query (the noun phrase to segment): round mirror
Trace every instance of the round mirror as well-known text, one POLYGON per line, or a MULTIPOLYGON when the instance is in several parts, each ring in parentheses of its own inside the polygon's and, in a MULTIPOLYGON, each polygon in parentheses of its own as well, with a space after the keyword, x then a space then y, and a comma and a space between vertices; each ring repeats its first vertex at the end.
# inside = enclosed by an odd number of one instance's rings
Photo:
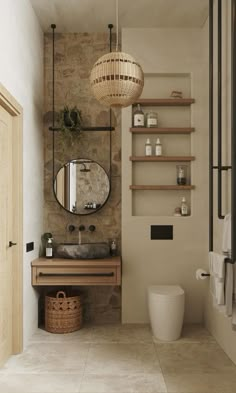
POLYGON ((59 170, 54 180, 54 192, 57 200, 64 209, 71 213, 82 215, 92 214, 101 208, 106 202, 110 193, 110 182, 107 174, 103 167, 96 162, 91 160, 82 158, 69 161, 63 166, 59 170))

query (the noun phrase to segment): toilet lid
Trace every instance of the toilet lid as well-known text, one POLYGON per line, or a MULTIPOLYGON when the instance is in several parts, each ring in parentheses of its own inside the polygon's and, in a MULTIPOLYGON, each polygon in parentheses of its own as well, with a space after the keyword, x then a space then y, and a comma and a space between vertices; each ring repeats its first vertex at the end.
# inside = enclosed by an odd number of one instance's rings
POLYGON ((170 295, 175 296, 184 294, 184 291, 180 286, 176 285, 154 285, 149 287, 149 292, 160 295, 170 295))

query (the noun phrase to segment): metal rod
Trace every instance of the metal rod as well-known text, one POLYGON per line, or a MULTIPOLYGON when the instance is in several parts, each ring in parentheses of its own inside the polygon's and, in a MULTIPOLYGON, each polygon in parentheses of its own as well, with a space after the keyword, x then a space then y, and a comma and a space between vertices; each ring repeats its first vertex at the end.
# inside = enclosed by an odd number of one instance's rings
POLYGON ((110 31, 109 38, 109 49, 111 53, 112 51, 112 30, 114 26, 112 25, 114 24, 109 24, 108 27, 110 31))
POLYGON ((213 0, 209 0, 209 251, 213 251, 213 226, 214 222, 213 217, 213 0))
POLYGON ((208 273, 201 273, 201 276, 204 277, 210 276, 210 274, 208 273))
MULTIPOLYGON (((89 127, 83 127, 82 126, 81 131, 96 131, 94 132, 99 131, 114 131, 115 129, 114 127, 108 126, 101 126, 95 127, 97 126, 93 126, 89 127)), ((49 131, 61 131, 61 127, 54 127, 54 129, 52 126, 49 127, 49 131)))
POLYGON ((102 273, 47 273, 39 272, 39 276, 42 277, 42 276, 47 277, 45 276, 52 277, 56 277, 54 276, 61 277, 70 277, 74 276, 85 277, 112 277, 114 276, 114 272, 102 273))
POLYGON ((211 168, 216 169, 217 169, 221 171, 229 171, 227 170, 232 169, 232 166, 222 166, 219 168, 218 166, 214 166, 211 168))
MULTIPOLYGON (((110 147, 110 166, 109 170, 110 186, 110 193, 111 191, 112 172, 112 134, 110 131, 110 137, 109 141, 110 147)), ((110 32, 109 33, 109 47, 111 53, 112 51, 112 32, 113 24, 109 24, 108 27, 110 32)), ((112 111, 110 107, 109 112, 109 118, 110 130, 112 127, 112 111)))
POLYGON ((51 25, 52 31, 52 78, 52 132, 52 180, 52 185, 54 188, 55 163, 54 151, 55 149, 55 136, 54 132, 55 126, 55 33, 56 25, 54 24, 51 25))
POLYGON ((236 172, 236 118, 236 113, 235 109, 236 103, 236 71, 235 73, 236 65, 236 0, 232 0, 231 5, 231 67, 232 80, 231 95, 231 158, 232 162, 231 191, 231 253, 231 258, 233 263, 235 263, 236 257, 236 243, 235 241, 236 229, 236 178, 235 180, 236 172))
POLYGON ((217 109, 218 115, 218 218, 223 220, 224 216, 222 214, 222 172, 220 168, 222 167, 222 0, 218 0, 218 55, 217 53, 218 61, 218 111, 217 109))
POLYGON ((227 264, 227 263, 231 264, 234 264, 234 260, 231 258, 227 258, 223 261, 227 264))

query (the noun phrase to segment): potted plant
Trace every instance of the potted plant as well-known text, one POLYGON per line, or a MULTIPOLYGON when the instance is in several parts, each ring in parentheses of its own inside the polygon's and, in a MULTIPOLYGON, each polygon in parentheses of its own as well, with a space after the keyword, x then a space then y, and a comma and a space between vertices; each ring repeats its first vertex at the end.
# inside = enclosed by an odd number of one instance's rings
POLYGON ((61 130, 65 132, 68 131, 74 132, 75 131, 79 132, 82 128, 82 124, 81 111, 75 106, 72 108, 67 107, 69 106, 65 106, 60 112, 59 120, 60 122, 60 126, 61 130))

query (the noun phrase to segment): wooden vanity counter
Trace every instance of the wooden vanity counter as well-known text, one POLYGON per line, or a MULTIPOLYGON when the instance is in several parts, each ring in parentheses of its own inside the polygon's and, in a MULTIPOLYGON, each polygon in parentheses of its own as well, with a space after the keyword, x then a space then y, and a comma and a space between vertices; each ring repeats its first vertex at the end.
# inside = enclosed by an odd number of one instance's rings
POLYGON ((32 286, 54 286, 61 285, 65 286, 78 285, 121 285, 121 256, 116 256, 102 259, 91 259, 81 260, 57 258, 50 259, 44 258, 39 258, 31 262, 31 269, 32 279, 31 277, 32 286))

